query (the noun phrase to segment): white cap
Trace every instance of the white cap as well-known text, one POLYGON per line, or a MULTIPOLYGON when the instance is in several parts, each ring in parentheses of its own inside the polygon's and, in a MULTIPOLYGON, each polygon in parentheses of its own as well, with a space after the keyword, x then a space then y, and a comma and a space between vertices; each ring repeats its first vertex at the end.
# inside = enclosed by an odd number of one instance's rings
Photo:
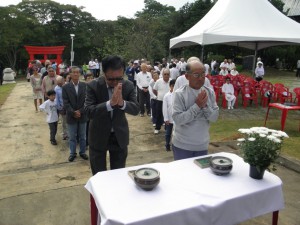
POLYGON ((139 61, 137 60, 134 61, 135 64, 139 64, 139 61))

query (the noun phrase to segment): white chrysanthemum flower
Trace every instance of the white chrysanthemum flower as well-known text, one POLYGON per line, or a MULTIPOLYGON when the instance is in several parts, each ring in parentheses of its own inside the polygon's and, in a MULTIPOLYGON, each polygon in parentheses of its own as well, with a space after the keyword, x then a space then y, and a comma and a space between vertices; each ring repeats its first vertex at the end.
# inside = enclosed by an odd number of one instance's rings
POLYGON ((281 143, 281 140, 277 138, 276 137, 273 141, 276 143, 281 143))
POLYGON ((238 130, 240 132, 246 134, 250 134, 251 132, 251 130, 249 129, 244 129, 242 128, 238 130))
POLYGON ((271 129, 269 129, 269 132, 272 133, 277 132, 277 130, 271 129))
POLYGON ((245 138, 238 138, 237 141, 241 142, 245 141, 245 138))
POLYGON ((240 146, 240 143, 237 143, 237 146, 240 146))
POLYGON ((259 132, 260 134, 264 134, 267 135, 268 134, 268 130, 260 130, 259 132))
POLYGON ((278 138, 278 137, 282 137, 279 133, 275 132, 273 133, 272 134, 272 135, 278 138))
POLYGON ((267 138, 267 139, 272 140, 274 140, 276 137, 272 135, 268 135, 267 138))
POLYGON ((286 133, 282 131, 278 131, 278 134, 282 135, 280 136, 283 137, 288 138, 289 137, 286 133))
POLYGON ((253 137, 251 137, 247 139, 250 141, 254 141, 257 140, 253 137))
POLYGON ((259 136, 263 138, 267 136, 266 134, 262 133, 260 133, 259 136))

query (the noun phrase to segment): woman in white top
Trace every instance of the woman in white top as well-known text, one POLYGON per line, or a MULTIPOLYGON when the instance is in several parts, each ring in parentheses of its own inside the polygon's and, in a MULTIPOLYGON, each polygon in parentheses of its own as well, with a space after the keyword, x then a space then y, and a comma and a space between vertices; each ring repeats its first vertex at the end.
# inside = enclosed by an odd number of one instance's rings
POLYGON ((234 76, 239 75, 239 73, 236 69, 236 67, 235 68, 234 66, 230 72, 231 75, 234 76))
POLYGON ((255 70, 256 80, 256 81, 260 82, 263 78, 264 74, 265 74, 263 64, 262 62, 258 62, 257 65, 258 65, 255 70))
POLYGON ((222 92, 225 93, 225 97, 227 101, 228 107, 228 109, 233 109, 234 103, 235 105, 236 98, 234 94, 234 88, 232 84, 230 82, 230 78, 228 78, 230 77, 226 78, 226 83, 223 84, 222 88, 222 92))
POLYGON ((219 73, 219 75, 226 76, 228 75, 228 71, 226 67, 221 67, 221 69, 219 73))
POLYGON ((42 74, 38 73, 38 68, 36 67, 33 68, 33 73, 30 77, 30 81, 33 91, 33 95, 34 103, 36 111, 37 112, 38 112, 37 101, 38 99, 39 101, 39 105, 43 104, 42 103, 43 96, 42 89, 42 74))

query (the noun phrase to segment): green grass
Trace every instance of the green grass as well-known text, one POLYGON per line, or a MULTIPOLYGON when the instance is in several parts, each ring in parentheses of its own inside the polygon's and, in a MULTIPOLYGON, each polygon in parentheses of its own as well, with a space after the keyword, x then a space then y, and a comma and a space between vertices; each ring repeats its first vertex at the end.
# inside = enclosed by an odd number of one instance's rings
POLYGON ((3 105, 9 95, 15 86, 17 84, 15 83, 11 84, 7 84, 0 86, 0 108, 3 105))
MULTIPOLYGON (((266 108, 263 108, 260 106, 256 108, 252 106, 242 109, 241 102, 239 98, 238 112, 240 115, 240 119, 237 119, 235 116, 231 117, 229 112, 225 110, 220 109, 220 115, 218 120, 216 123, 212 123, 210 130, 211 141, 228 141, 235 140, 241 136, 237 129, 244 128, 248 128, 256 126, 263 126, 266 113, 266 108)), ((285 131, 290 137, 285 139, 282 149, 282 154, 296 159, 300 161, 300 134, 299 130, 300 120, 300 116, 299 112, 293 111, 289 111, 287 119, 285 125, 285 131)), ((289 87, 291 92, 295 86, 300 86, 300 82, 296 80, 294 72, 286 71, 281 71, 271 68, 266 68, 266 72, 265 79, 273 83, 282 83, 289 87)), ((270 110, 269 118, 267 122, 267 127, 272 129, 281 130, 280 124, 281 112, 276 109, 270 110)), ((245 74, 251 77, 251 73, 248 71, 242 71, 241 74, 245 74)), ((219 106, 221 105, 219 101, 219 106)))
MULTIPOLYGON (((210 130, 211 141, 228 141, 235 140, 242 136, 238 131, 238 129, 243 128, 248 128, 256 126, 264 126, 264 120, 233 120, 219 119, 216 123, 212 123, 210 130)), ((284 143, 282 149, 282 154, 300 160, 300 138, 299 125, 300 119, 296 123, 292 120, 287 119, 285 127, 285 131, 289 136, 289 138, 284 139, 284 143)), ((280 130, 280 121, 272 119, 267 121, 267 127, 273 129, 280 130)))

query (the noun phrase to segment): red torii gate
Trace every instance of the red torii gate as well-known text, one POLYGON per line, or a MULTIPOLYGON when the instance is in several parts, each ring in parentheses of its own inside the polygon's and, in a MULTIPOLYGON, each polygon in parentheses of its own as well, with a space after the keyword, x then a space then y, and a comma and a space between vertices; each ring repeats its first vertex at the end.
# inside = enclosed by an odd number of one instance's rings
MULTIPOLYGON (((24 46, 28 53, 30 57, 29 61, 32 61, 36 59, 35 56, 36 55, 44 55, 44 59, 37 59, 43 63, 48 59, 48 54, 49 55, 56 55, 56 58, 54 59, 49 59, 49 60, 53 62, 54 61, 59 65, 62 61, 62 53, 65 48, 65 46, 53 46, 49 47, 39 46, 24 46)), ((57 70, 58 72, 58 68, 57 66, 57 70)))

